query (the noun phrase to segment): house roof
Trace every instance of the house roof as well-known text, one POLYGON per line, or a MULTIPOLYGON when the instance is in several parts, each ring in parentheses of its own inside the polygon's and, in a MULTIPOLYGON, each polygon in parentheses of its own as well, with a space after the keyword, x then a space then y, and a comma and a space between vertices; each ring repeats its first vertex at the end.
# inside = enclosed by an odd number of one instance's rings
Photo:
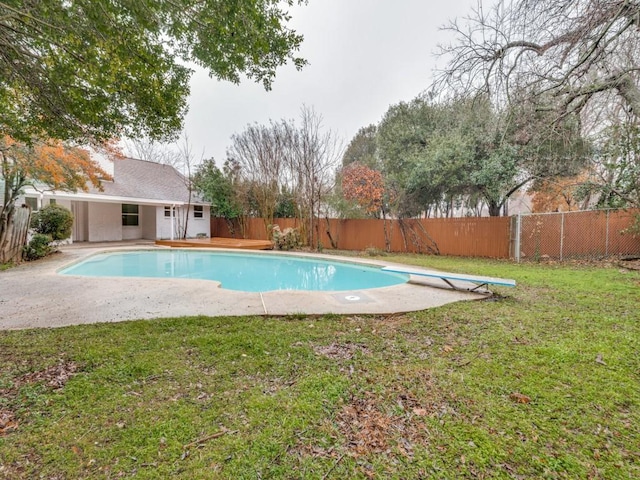
MULTIPOLYGON (((88 193, 99 196, 138 199, 156 200, 163 203, 189 203, 189 192, 186 178, 171 166, 153 162, 128 158, 114 159, 113 170, 113 181, 102 181, 102 191, 91 186, 88 193)), ((198 195, 192 192, 190 203, 201 204, 207 204, 198 195)))

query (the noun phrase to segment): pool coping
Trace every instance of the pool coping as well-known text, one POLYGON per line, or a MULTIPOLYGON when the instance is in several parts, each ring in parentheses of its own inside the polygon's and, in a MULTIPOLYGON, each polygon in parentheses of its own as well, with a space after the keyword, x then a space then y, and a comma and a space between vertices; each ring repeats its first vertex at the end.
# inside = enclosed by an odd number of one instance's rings
MULTIPOLYGON (((57 274, 59 270, 95 254, 119 251, 167 249, 171 248, 149 244, 119 244, 115 245, 90 245, 61 247, 60 252, 43 260, 23 264, 0 273, 3 287, 0 291, 0 329, 12 329, 56 327, 91 323, 201 315, 209 316, 280 315, 303 314, 313 315, 330 314, 350 315, 359 314, 392 314, 423 310, 458 301, 486 298, 486 295, 454 290, 435 279, 427 280, 412 276, 409 282, 393 286, 362 290, 333 292, 307 291, 274 291, 262 293, 242 292, 220 288, 218 281, 185 279, 105 277, 85 277, 57 274)), ((251 255, 288 255, 375 266, 399 265, 378 260, 306 252, 252 251, 251 255)), ((184 249, 240 253, 232 249, 184 249)))

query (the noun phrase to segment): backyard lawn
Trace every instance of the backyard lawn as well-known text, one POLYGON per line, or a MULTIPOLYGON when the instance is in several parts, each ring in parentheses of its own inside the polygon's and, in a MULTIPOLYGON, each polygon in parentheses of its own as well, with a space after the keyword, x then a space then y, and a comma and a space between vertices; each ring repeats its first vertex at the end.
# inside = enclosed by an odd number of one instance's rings
POLYGON ((387 316, 192 317, 78 326, 66 328, 0 332, 0 479, 215 478, 251 479, 454 478, 640 478, 640 273, 617 266, 518 264, 495 261, 403 255, 387 256, 385 260, 459 272, 517 279, 516 289, 496 288, 497 295, 486 300, 458 303, 415 313, 387 316))

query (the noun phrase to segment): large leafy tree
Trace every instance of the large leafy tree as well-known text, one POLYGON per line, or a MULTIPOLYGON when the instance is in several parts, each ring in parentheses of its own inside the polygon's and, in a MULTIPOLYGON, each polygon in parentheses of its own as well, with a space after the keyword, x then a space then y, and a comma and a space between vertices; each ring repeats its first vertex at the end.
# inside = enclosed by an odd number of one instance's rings
POLYGON ((439 215, 451 215, 455 207, 465 205, 477 210, 478 203, 487 207, 490 215, 499 216, 510 196, 528 182, 560 174, 575 173, 577 168, 584 163, 585 148, 579 134, 579 125, 574 116, 568 116, 559 122, 552 122, 549 112, 539 111, 529 104, 525 107, 498 109, 486 97, 464 98, 437 101, 432 98, 420 97, 409 103, 402 103, 391 107, 378 128, 378 144, 385 175, 397 199, 397 215, 410 216, 433 212, 439 215))
POLYGON ((389 108, 378 126, 377 135, 378 154, 380 158, 384 175, 388 182, 396 188, 402 189, 407 184, 409 175, 415 163, 417 155, 424 150, 437 128, 439 120, 439 108, 427 98, 418 97, 409 102, 401 102, 389 108))
POLYGON ((360 128, 345 150, 342 159, 342 166, 345 167, 355 162, 373 169, 377 169, 380 167, 377 152, 377 125, 368 125, 370 126, 360 128))
POLYGON ((3 184, 3 197, 0 206, 0 252, 2 252, 7 237, 8 229, 15 210, 15 203, 25 187, 29 185, 39 188, 54 190, 87 190, 87 182, 99 188, 101 179, 108 179, 109 175, 101 169, 86 150, 70 146, 58 141, 23 143, 6 136, 0 138, 0 178, 3 184))
POLYGON ((578 196, 582 198, 593 198, 599 207, 628 208, 640 208, 640 125, 635 122, 627 122, 609 127, 603 131, 603 139, 596 153, 590 178, 581 185, 578 196))
POLYGON ((193 183, 195 188, 205 200, 211 203, 211 216, 220 217, 232 221, 242 216, 244 212, 239 197, 237 181, 234 177, 234 172, 230 163, 226 163, 223 169, 218 168, 214 159, 207 159, 198 166, 193 179, 193 183))
POLYGON ((153 139, 165 138, 180 131, 186 107, 192 63, 204 67, 213 77, 238 82, 243 74, 270 87, 277 67, 290 60, 299 68, 305 62, 294 55, 303 38, 286 26, 290 17, 286 9, 296 0, 121 0, 106 1, 84 0, 48 0, 44 1, 4 0, 0 4, 0 133, 28 143, 35 137, 82 141, 146 135, 153 139))

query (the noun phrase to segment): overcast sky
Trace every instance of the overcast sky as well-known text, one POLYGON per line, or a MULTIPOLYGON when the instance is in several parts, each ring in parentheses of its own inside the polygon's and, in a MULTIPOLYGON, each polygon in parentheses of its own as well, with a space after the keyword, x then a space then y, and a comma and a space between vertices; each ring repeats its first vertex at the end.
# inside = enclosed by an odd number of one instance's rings
POLYGON ((266 124, 271 119, 297 119, 302 104, 312 107, 323 116, 325 128, 333 130, 343 139, 345 147, 360 127, 379 122, 390 105, 410 100, 428 87, 435 67, 444 63, 434 56, 438 44, 446 43, 450 36, 440 28, 449 20, 469 13, 477 0, 454 0, 433 2, 425 0, 309 0, 309 5, 291 8, 291 27, 305 37, 299 54, 310 62, 301 72, 290 66, 279 68, 271 91, 265 91, 261 85, 245 80, 239 85, 210 79, 204 71, 195 72, 191 84, 190 108, 185 123, 185 131, 197 157, 214 158, 221 165, 232 134, 241 132, 250 123, 266 124))

